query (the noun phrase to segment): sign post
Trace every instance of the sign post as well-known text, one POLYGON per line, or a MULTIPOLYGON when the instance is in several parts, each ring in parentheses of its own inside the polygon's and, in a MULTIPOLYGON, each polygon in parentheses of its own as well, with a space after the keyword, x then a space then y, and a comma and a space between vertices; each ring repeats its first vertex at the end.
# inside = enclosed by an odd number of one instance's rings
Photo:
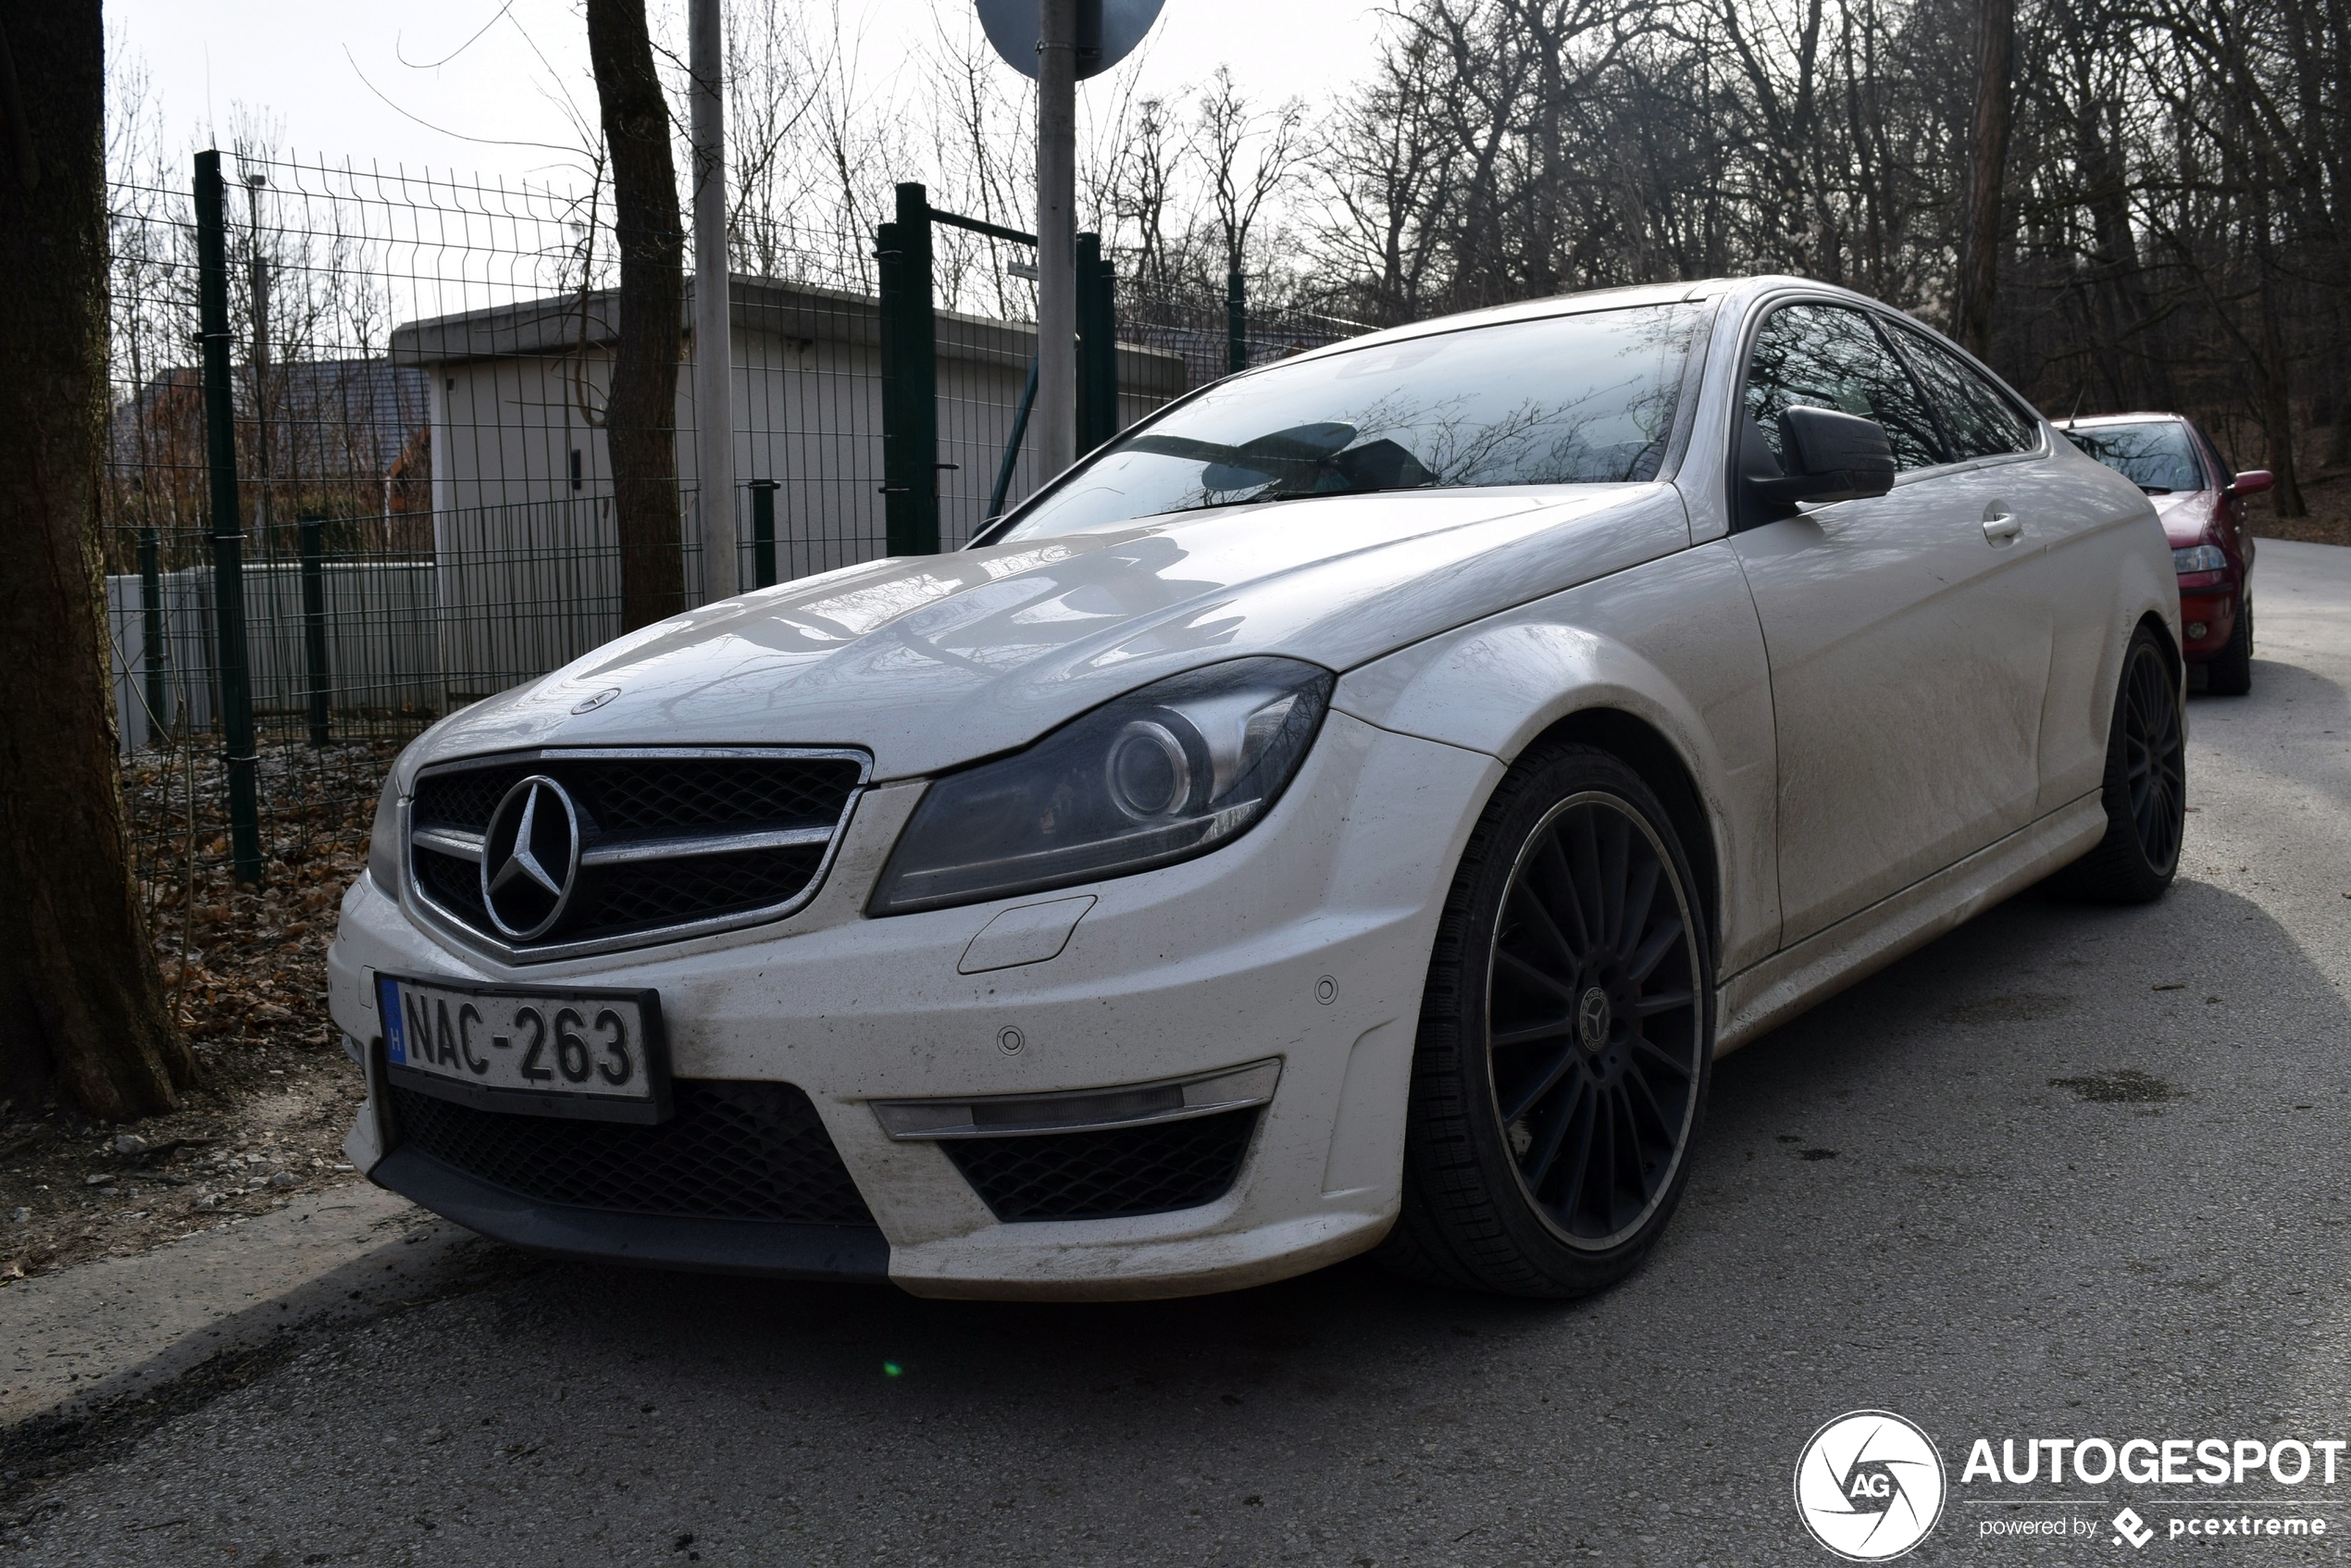
POLYGON ((694 222, 693 374, 698 523, 702 547, 703 600, 708 602, 734 596, 740 590, 740 550, 734 478, 730 367, 730 312, 726 217, 727 185, 722 99, 724 62, 721 0, 692 0, 690 20, 690 117, 694 222))
POLYGON ((1159 14, 1163 0, 976 0, 978 15, 991 44, 1008 63, 1039 81, 1038 196, 1039 350, 1033 427, 1039 469, 1047 476, 1057 474, 1075 461, 1077 442, 1077 268, 1075 199, 1075 83, 1113 66, 1138 45, 1159 14))

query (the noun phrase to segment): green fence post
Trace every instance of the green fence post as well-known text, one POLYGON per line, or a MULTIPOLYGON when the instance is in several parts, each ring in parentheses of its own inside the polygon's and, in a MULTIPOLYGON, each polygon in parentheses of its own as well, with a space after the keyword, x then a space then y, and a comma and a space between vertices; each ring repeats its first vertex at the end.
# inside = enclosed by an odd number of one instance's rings
POLYGON ((1112 440, 1118 429, 1113 265, 1101 257, 1099 235, 1083 231, 1076 236, 1077 324, 1080 336, 1077 449, 1082 455, 1112 440))
POLYGON ((762 589, 773 586, 777 579, 775 523, 775 495, 780 484, 773 479, 759 479, 750 481, 752 507, 753 558, 753 587, 762 589))
POLYGON ((161 599, 159 532, 153 525, 143 527, 139 535, 138 556, 142 591, 144 694, 150 744, 164 725, 166 702, 164 618, 161 599))
POLYGON ((298 521, 298 549, 305 629, 305 651, 308 704, 308 737, 311 747, 321 748, 330 742, 330 681, 323 579, 323 518, 306 515, 298 521))
POLYGON ((1228 373, 1239 372, 1249 367, 1246 338, 1246 310, 1243 275, 1238 269, 1228 270, 1226 296, 1228 373))
POLYGON ((930 218, 925 186, 908 181, 896 186, 897 221, 879 227, 880 308, 884 373, 884 486, 888 551, 892 554, 936 554, 939 547, 936 334, 930 218))
POLYGON ((215 616, 218 654, 218 683, 230 830, 232 873, 239 881, 258 885, 265 865, 259 838, 256 753, 247 658, 242 571, 242 535, 237 481, 233 402, 230 375, 224 190, 218 151, 196 154, 194 180, 199 266, 199 303, 206 445, 215 577, 215 616))

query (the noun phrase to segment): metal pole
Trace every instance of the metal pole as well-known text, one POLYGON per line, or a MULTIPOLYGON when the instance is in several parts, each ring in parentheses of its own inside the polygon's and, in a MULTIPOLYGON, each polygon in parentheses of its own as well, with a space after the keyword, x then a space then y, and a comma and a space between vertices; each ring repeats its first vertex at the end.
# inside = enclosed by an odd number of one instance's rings
POLYGON ((726 210, 727 186, 722 92, 725 65, 721 0, 692 0, 690 25, 695 243, 693 327, 696 426, 695 447, 704 602, 733 596, 740 589, 740 544, 736 508, 730 366, 730 320, 726 210))
POLYGON ((1074 461, 1076 435, 1075 102, 1078 0, 1039 0, 1038 179, 1039 353, 1036 451, 1041 475, 1058 475, 1074 461))
POLYGON ((165 636, 161 592, 158 530, 150 524, 140 530, 138 554, 142 590, 144 691, 148 729, 151 744, 166 722, 165 636))
POLYGON ((771 479, 754 479, 749 484, 752 501, 753 548, 753 586, 762 589, 772 587, 777 581, 775 522, 775 497, 779 482, 771 479))
POLYGON ((1228 373, 1240 372, 1248 367, 1246 335, 1246 312, 1243 274, 1238 268, 1228 271, 1226 302, 1228 345, 1228 373))
POLYGON ((308 694, 308 740, 313 748, 324 748, 330 740, 329 711, 330 691, 323 579, 323 518, 308 515, 298 519, 299 568, 304 615, 305 671, 308 694))
POLYGON ((232 874, 242 882, 259 884, 265 868, 258 833, 257 767, 247 662, 242 575, 243 541, 237 484, 228 315, 226 198, 218 151, 196 154, 194 180, 199 258, 199 303, 208 475, 215 574, 215 604, 220 704, 230 828, 232 874))

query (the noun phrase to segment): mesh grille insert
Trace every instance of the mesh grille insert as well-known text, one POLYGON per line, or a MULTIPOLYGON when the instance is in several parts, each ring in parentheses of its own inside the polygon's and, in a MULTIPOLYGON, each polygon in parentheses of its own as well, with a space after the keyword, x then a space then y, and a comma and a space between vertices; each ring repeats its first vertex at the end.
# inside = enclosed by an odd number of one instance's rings
POLYGON ((674 1114, 668 1121, 649 1126, 482 1111, 391 1085, 390 1096, 398 1143, 515 1193, 544 1202, 607 1211, 691 1217, 868 1226, 875 1223, 806 1094, 794 1085, 766 1082, 678 1079, 673 1084, 674 1114))
POLYGON ((1068 1134, 942 1140, 940 1146, 997 1217, 1005 1222, 1128 1217, 1181 1210, 1214 1201, 1231 1189, 1261 1112, 1254 1106, 1187 1120, 1068 1134))

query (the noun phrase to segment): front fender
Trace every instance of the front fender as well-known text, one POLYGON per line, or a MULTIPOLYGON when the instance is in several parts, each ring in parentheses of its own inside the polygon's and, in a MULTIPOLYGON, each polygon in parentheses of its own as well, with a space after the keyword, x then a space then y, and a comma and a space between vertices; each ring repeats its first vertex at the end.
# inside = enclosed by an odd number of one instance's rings
POLYGON ((1509 763, 1565 718, 1598 708, 1624 713, 1650 728, 1678 757, 1696 789, 1714 841, 1710 848, 1720 876, 1722 910, 1720 973, 1728 975, 1768 955, 1778 945, 1779 917, 1775 858, 1776 763, 1767 664, 1760 627, 1736 560, 1725 544, 1710 544, 1673 554, 1529 604, 1406 648, 1345 674, 1335 693, 1335 706, 1385 728, 1486 753, 1509 763))

